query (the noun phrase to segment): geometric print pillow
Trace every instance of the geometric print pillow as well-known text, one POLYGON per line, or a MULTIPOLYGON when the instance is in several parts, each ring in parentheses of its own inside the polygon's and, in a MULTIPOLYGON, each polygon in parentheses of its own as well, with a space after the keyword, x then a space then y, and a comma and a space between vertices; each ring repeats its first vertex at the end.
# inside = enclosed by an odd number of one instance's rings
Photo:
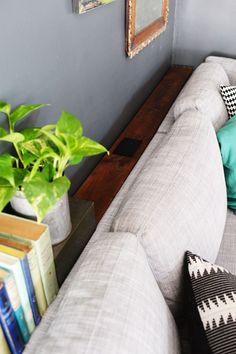
POLYGON ((220 92, 223 99, 230 118, 236 114, 236 86, 228 86, 220 85, 220 92))
POLYGON ((206 336, 208 344, 213 354, 236 354, 236 277, 222 267, 210 263, 195 255, 188 251, 186 255, 188 271, 194 296, 195 303, 197 307, 206 336))

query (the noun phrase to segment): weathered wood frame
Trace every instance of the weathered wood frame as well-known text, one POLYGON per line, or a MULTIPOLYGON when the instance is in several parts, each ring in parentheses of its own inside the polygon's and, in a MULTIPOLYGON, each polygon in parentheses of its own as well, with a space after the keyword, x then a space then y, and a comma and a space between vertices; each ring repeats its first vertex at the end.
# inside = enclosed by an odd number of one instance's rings
POLYGON ((136 0, 127 0, 127 43, 126 45, 127 49, 127 53, 130 58, 134 57, 137 54, 165 30, 168 22, 169 6, 169 0, 163 0, 162 16, 153 22, 137 34, 135 30, 136 14, 136 0))

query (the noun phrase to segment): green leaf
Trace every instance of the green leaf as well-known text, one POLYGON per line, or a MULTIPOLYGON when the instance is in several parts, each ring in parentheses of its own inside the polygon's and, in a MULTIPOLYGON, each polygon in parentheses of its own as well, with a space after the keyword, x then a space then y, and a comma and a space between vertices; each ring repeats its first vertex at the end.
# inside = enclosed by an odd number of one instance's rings
POLYGON ((67 152, 67 148, 63 142, 56 136, 52 133, 42 128, 42 133, 46 135, 49 140, 54 144, 60 154, 65 155, 67 152))
POLYGON ((0 138, 0 140, 9 142, 14 143, 18 143, 23 141, 24 140, 24 136, 22 134, 18 133, 10 133, 12 134, 8 134, 0 138))
POLYGON ((5 179, 0 177, 0 187, 11 187, 11 184, 5 179))
POLYGON ((4 154, 0 156, 0 177, 6 180, 13 186, 15 186, 13 167, 14 166, 12 166, 14 158, 10 155, 8 154, 4 154))
MULTIPOLYGON (((68 150, 69 150, 70 155, 74 155, 72 154, 77 151, 79 146, 79 139, 77 137, 68 135, 63 135, 63 142, 64 141, 66 145, 68 150)), ((59 136, 59 138, 62 137, 62 136, 59 136)))
POLYGON ((44 139, 42 139, 38 138, 40 139, 31 140, 24 142, 21 145, 21 150, 22 148, 24 149, 38 157, 42 156, 41 155, 41 151, 47 147, 47 145, 44 139))
POLYGON ((47 106, 47 104, 32 104, 30 105, 22 105, 18 107, 10 114, 9 119, 12 126, 13 128, 15 124, 15 123, 20 120, 27 116, 29 114, 36 110, 37 110, 45 106, 47 106))
POLYGON ((42 149, 47 146, 47 142, 45 138, 41 133, 41 129, 39 128, 27 128, 23 130, 22 129, 21 133, 24 137, 24 141, 23 142, 18 144, 18 148, 21 154, 21 159, 25 167, 29 166, 31 164, 40 156, 41 152, 42 149))
POLYGON ((44 148, 41 151, 41 157, 48 156, 46 157, 51 157, 57 160, 58 159, 61 157, 50 147, 48 146, 44 148))
POLYGON ((39 128, 25 128, 27 129, 23 129, 20 133, 24 136, 24 141, 27 141, 37 139, 39 137, 41 129, 39 128))
POLYGON ((49 131, 52 130, 56 128, 56 124, 48 124, 50 125, 46 125, 41 129, 47 130, 45 131, 49 131))
POLYGON ((11 109, 11 105, 3 101, 0 101, 0 112, 7 114, 9 117, 11 109))
POLYGON ((54 168, 52 163, 48 162, 45 162, 45 165, 43 169, 42 168, 42 173, 47 181, 50 182, 52 181, 56 173, 55 168, 54 168))
POLYGON ((0 137, 3 137, 7 135, 8 133, 7 132, 4 128, 0 127, 0 137))
POLYGON ((63 176, 58 178, 52 182, 47 182, 44 175, 38 172, 31 181, 26 182, 25 180, 23 187, 24 192, 27 199, 34 209, 35 213, 36 213, 38 222, 42 221, 46 214, 56 203, 68 190, 70 186, 70 182, 67 177, 63 176))
POLYGON ((34 163, 34 162, 37 158, 37 156, 33 154, 28 151, 21 148, 21 157, 24 167, 26 168, 30 165, 34 163))
POLYGON ((78 147, 77 154, 81 156, 91 156, 106 152, 107 152, 107 149, 102 145, 84 136, 80 138, 79 141, 78 147))
POLYGON ((55 164, 55 160, 56 161, 61 158, 49 147, 47 147, 41 151, 41 153, 40 157, 35 160, 29 176, 29 179, 32 180, 38 171, 42 169, 49 161, 47 161, 51 159, 55 164))
POLYGON ((78 155, 72 155, 70 159, 70 165, 75 165, 81 162, 83 158, 82 156, 78 155))
POLYGON ((56 135, 61 135, 59 134, 68 135, 72 135, 78 138, 82 136, 83 132, 82 124, 81 123, 79 119, 70 113, 68 112, 62 112, 56 127, 56 135))
POLYGON ((9 182, 5 179, 1 177, 0 178, 0 187, 5 187, 3 188, 8 187, 12 187, 9 182))
POLYGON ((10 187, 0 187, 0 210, 1 212, 4 208, 9 202, 12 198, 16 192, 17 189, 18 188, 9 186, 10 187))
POLYGON ((25 178, 29 173, 27 170, 19 168, 14 168, 13 171, 14 175, 15 185, 17 187, 21 187, 23 184, 23 182, 25 178))

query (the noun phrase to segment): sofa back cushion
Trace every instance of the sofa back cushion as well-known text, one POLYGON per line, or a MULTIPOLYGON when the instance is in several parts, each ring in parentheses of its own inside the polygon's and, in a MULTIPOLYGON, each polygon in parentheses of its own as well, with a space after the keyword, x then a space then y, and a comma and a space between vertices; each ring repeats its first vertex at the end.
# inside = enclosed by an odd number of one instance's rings
POLYGON ((38 347, 35 341, 33 347, 30 342, 26 349, 26 353, 49 354, 81 353, 92 354, 96 353, 107 354, 180 354, 179 339, 175 322, 151 271, 144 250, 134 235, 127 233, 103 233, 95 241, 91 240, 76 265, 77 271, 72 279, 64 297, 61 301, 53 320, 42 338, 38 337, 38 347))
POLYGON ((175 122, 170 132, 165 136, 160 147, 148 160, 125 197, 113 221, 112 230, 130 232, 137 235, 147 254, 150 265, 166 299, 174 312, 180 309, 182 296, 184 255, 187 250, 200 254, 211 261, 215 261, 223 234, 226 215, 226 193, 224 176, 220 153, 214 129, 209 121, 204 119, 198 112, 188 111, 175 122))
POLYGON ((224 57, 212 56, 208 56, 205 61, 207 63, 216 63, 221 64, 228 76, 230 84, 232 85, 236 85, 236 59, 228 58, 224 57))
POLYGON ((174 105, 174 116, 176 120, 186 111, 191 109, 199 111, 204 117, 204 119, 210 119, 216 131, 223 125, 228 118, 227 111, 219 90, 221 85, 229 85, 229 80, 225 71, 221 65, 217 63, 202 63, 194 72, 179 95, 174 105))

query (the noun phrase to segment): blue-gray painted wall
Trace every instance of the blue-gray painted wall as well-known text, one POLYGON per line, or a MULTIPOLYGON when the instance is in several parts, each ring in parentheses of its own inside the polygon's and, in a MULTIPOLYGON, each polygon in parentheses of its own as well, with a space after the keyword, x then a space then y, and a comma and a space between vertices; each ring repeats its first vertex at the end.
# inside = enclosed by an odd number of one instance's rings
MULTIPOLYGON (((80 16, 72 13, 72 0, 9 0, 0 2, 0 22, 1 26, 0 37, 1 48, 0 61, 0 99, 11 102, 13 107, 21 103, 50 103, 51 107, 42 109, 40 113, 33 114, 28 121, 24 121, 22 126, 27 125, 40 125, 51 122, 55 122, 62 110, 67 110, 78 116, 82 120, 86 135, 103 143, 109 147, 135 113, 158 82, 171 63, 175 4, 175 0, 170 0, 170 16, 167 30, 150 45, 133 59, 128 59, 125 53, 125 0, 120 0, 80 16)), ((68 173, 74 183, 71 191, 75 191, 97 162, 97 158, 92 158, 77 167, 70 169, 68 173)))
POLYGON ((211 54, 236 58, 236 43, 235 39, 236 27, 236 0, 176 0, 176 7, 175 36, 173 50, 173 63, 178 64, 192 65, 196 66, 203 61, 205 57, 211 54))

